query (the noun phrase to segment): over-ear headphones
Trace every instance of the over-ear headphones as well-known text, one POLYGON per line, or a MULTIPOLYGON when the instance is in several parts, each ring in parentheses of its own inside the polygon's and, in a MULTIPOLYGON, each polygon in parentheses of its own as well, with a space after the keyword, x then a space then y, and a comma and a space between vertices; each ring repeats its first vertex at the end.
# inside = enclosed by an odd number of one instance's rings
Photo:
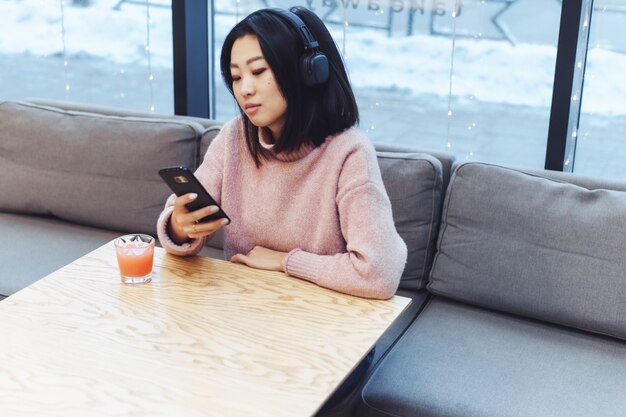
POLYGON ((324 53, 319 50, 319 44, 315 39, 303 21, 291 10, 276 8, 271 9, 289 20, 296 28, 302 39, 304 44, 304 52, 300 60, 299 64, 301 76, 305 84, 309 86, 317 86, 326 83, 329 78, 329 66, 327 58, 324 53))

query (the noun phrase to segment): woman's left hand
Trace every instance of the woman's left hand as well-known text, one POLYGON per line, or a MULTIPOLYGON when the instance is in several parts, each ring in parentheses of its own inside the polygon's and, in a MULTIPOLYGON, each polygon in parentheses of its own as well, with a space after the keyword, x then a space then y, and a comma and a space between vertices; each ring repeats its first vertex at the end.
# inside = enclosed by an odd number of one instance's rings
POLYGON ((231 259, 231 262, 244 264, 252 268, 275 271, 283 271, 284 269, 283 263, 288 253, 275 251, 261 246, 255 246, 247 255, 239 254, 234 255, 231 259))

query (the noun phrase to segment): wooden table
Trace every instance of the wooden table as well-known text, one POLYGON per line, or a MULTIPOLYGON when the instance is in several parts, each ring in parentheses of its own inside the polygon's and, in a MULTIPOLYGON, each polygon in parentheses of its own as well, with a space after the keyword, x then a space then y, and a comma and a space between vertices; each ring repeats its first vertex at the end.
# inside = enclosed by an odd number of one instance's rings
POLYGON ((203 257, 179 258, 156 249, 153 283, 134 286, 121 285, 113 245, 109 243, 6 299, 0 303, 0 415, 14 417, 83 416, 221 416, 228 417, 245 416, 292 417, 313 415, 411 300, 397 296, 387 301, 373 301, 341 294, 280 273, 261 271, 223 261, 203 257))

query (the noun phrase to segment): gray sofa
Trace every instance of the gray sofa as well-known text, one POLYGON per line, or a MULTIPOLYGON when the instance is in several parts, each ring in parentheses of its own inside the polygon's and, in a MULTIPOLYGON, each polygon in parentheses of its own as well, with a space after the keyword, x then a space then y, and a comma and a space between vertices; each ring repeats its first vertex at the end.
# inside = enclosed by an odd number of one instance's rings
POLYGON ((626 415, 626 184, 545 171, 530 171, 479 163, 465 163, 454 167, 443 205, 437 247, 426 290, 430 294, 418 315, 377 365, 358 394, 357 416, 363 416, 493 417, 500 416, 591 416, 614 417, 626 415))
MULTIPOLYGON (((378 145, 378 160, 392 205, 396 227, 409 248, 409 257, 398 293, 414 301, 377 344, 373 363, 360 385, 336 407, 323 414, 331 416, 626 416, 626 184, 542 171, 530 171, 479 163, 454 164, 451 156, 378 145)), ((154 233, 154 223, 169 192, 157 176, 158 168, 170 165, 196 166, 220 125, 204 119, 136 113, 68 103, 33 100, 0 103, 0 242, 0 294, 9 295, 126 231, 154 233)), ((220 235, 208 243, 202 254, 221 257, 220 235)))

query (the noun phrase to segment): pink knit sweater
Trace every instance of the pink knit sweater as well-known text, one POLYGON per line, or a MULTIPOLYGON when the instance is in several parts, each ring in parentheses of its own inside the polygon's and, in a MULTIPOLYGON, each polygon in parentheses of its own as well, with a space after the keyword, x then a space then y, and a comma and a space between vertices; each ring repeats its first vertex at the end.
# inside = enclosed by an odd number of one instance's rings
MULTIPOLYGON (((257 168, 246 146, 241 118, 237 118, 225 125, 211 144, 203 162, 196 172, 198 178, 231 218, 231 224, 224 227, 224 250, 226 259, 237 253, 247 254, 255 245, 289 253, 285 263, 285 273, 337 291, 369 298, 389 298, 395 293, 406 262, 407 248, 395 229, 389 200, 383 185, 374 149, 370 141, 353 128, 328 138, 320 147, 303 149, 296 153, 274 155, 257 168)), ((160 242, 168 252, 178 255, 193 255, 199 252, 205 239, 197 239, 182 245, 175 244, 168 235, 167 226, 175 197, 170 196, 156 226, 160 242)), ((261 138, 261 143, 267 150, 273 148, 261 138)))

